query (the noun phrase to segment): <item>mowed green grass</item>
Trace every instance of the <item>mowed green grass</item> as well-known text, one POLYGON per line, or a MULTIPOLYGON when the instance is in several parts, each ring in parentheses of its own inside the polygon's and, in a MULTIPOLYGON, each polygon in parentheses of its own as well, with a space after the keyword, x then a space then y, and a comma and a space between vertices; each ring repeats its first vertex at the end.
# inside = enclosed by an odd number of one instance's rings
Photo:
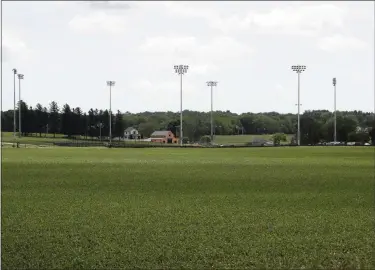
POLYGON ((370 147, 324 147, 302 148, 202 149, 131 149, 83 148, 3 149, 2 160, 2 268, 40 268, 44 269, 63 268, 132 268, 187 268, 198 269, 289 268, 374 269, 374 149, 370 147))
MULTIPOLYGON (((258 135, 249 135, 245 134, 247 135, 218 135, 214 137, 214 142, 220 144, 235 144, 233 145, 239 144, 243 144, 251 142, 255 139, 264 139, 272 141, 272 134, 258 135)), ((282 144, 286 143, 290 143, 291 139, 293 135, 286 135, 287 137, 287 142, 281 142, 282 144)))
MULTIPOLYGON (((15 140, 12 132, 2 132, 2 141, 8 143, 13 143, 14 141, 19 142, 22 144, 43 145, 51 145, 55 142, 65 142, 72 141, 64 137, 65 136, 61 134, 56 134, 55 137, 51 133, 46 136, 42 133, 41 138, 39 135, 31 137, 32 136, 18 138, 18 132, 15 140)), ((234 144, 232 145, 245 144, 251 142, 256 138, 266 139, 272 141, 272 134, 267 134, 265 135, 216 135, 214 138, 214 142, 218 144, 234 144)), ((142 141, 126 141, 127 144, 132 143, 155 144, 161 144, 159 143, 154 143, 142 141)), ((290 143, 292 135, 287 135, 287 142, 281 142, 282 144, 286 143, 290 143)), ((113 139, 114 143, 119 140, 113 139)), ((81 138, 84 139, 84 137, 81 138)))
POLYGON ((54 138, 53 134, 49 134, 47 135, 42 133, 42 135, 40 138, 38 133, 36 137, 34 133, 34 137, 28 136, 21 136, 21 138, 18 137, 18 131, 15 139, 12 132, 2 132, 1 134, 2 138, 2 142, 8 143, 19 142, 22 144, 43 145, 51 145, 55 142, 59 142, 68 141, 68 140, 62 137, 65 135, 60 134, 56 134, 54 138))

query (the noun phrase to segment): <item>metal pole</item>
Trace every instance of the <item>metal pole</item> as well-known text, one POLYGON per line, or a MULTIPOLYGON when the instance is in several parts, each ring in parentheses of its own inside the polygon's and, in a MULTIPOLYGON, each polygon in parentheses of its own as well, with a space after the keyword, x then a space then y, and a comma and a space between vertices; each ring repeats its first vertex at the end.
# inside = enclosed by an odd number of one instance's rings
POLYGON ((298 74, 298 121, 297 119, 298 123, 297 140, 297 144, 300 145, 300 73, 296 73, 298 74))
POLYGON ((182 78, 183 74, 181 72, 180 77, 180 144, 182 147, 183 143, 183 127, 182 120, 183 122, 182 106, 182 78))
POLYGON ((110 85, 110 106, 109 119, 110 123, 109 124, 109 136, 110 143, 111 145, 112 137, 111 123, 112 125, 111 120, 111 83, 110 85))
POLYGON ((211 83, 211 142, 213 142, 213 86, 211 83))
POLYGON ((21 138, 21 133, 22 135, 21 128, 21 76, 19 79, 19 109, 18 107, 19 113, 19 138, 21 138))
POLYGON ((100 141, 102 141, 101 131, 102 129, 102 125, 100 124, 99 128, 100 126, 100 141))
POLYGON ((13 118, 14 122, 14 130, 13 135, 15 140, 16 134, 16 74, 18 72, 14 69, 13 68, 14 74, 14 120, 13 118))
POLYGON ((336 82, 334 85, 334 141, 336 144, 337 138, 337 124, 336 120, 337 122, 336 107, 336 82))

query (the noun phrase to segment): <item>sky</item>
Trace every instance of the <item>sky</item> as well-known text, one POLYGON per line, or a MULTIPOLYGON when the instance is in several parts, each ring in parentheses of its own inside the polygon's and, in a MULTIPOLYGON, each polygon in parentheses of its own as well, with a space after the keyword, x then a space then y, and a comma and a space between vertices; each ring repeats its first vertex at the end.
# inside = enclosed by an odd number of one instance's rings
POLYGON ((180 79, 173 69, 174 65, 189 65, 188 71, 183 77, 183 109, 209 111, 211 94, 206 82, 211 80, 219 82, 213 92, 213 110, 229 110, 235 113, 276 111, 282 113, 297 113, 297 74, 291 70, 291 65, 304 65, 308 67, 301 75, 300 101, 302 110, 324 109, 333 110, 334 98, 332 78, 337 77, 337 110, 351 110, 374 111, 374 1, 345 1, 285 2, 226 1, 156 2, 137 1, 117 2, 113 1, 59 2, 10 1, 2 3, 2 110, 13 109, 13 67, 25 76, 21 84, 21 100, 34 107, 38 102, 47 107, 51 101, 56 101, 60 107, 65 103, 87 111, 91 108, 109 109, 109 89, 105 82, 113 79, 116 83, 112 90, 112 111, 132 112, 153 111, 180 111, 180 79))

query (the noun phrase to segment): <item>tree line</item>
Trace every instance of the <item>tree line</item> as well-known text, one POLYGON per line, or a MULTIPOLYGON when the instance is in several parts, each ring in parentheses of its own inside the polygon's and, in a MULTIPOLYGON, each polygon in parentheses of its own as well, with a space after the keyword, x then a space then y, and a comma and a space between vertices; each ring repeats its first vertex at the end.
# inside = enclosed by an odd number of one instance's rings
MULTIPOLYGON (((41 136, 46 133, 55 134, 63 134, 68 137, 83 136, 87 138, 91 137, 108 136, 109 132, 109 110, 91 109, 84 113, 80 107, 72 107, 66 104, 61 107, 53 100, 47 108, 38 103, 35 107, 28 106, 25 101, 20 101, 22 132, 23 136, 29 136, 37 134, 41 136)), ((227 111, 215 111, 214 116, 214 135, 264 134, 273 134, 277 133, 296 134, 297 130, 297 114, 281 114, 276 112, 258 113, 246 113, 238 114, 227 111)), ((115 115, 111 114, 112 122, 112 137, 122 137, 127 127, 135 127, 144 138, 149 137, 154 130, 169 130, 179 137, 179 113, 171 112, 151 112, 133 113, 117 111, 115 115)), ((358 111, 338 111, 337 116, 337 141, 354 141, 367 142, 371 140, 375 143, 375 122, 373 113, 358 111)), ((316 110, 312 111, 306 111, 300 116, 301 144, 315 144, 319 142, 333 140, 334 121, 333 113, 327 110, 316 110)), ((184 137, 191 141, 199 141, 201 137, 210 134, 210 113, 186 110, 183 113, 183 123, 184 137)), ((2 123, 1 127, 2 131, 13 132, 13 110, 1 111, 2 123)), ((17 109, 16 125, 18 128, 18 107, 17 109)))

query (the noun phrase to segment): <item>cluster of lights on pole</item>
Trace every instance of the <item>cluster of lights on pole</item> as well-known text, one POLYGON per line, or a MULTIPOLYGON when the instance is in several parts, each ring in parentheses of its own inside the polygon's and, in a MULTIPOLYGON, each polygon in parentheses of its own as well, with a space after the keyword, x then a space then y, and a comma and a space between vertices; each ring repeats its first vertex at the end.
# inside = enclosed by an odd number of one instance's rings
MULTIPOLYGON (((21 137, 21 82, 24 78, 24 74, 18 74, 17 69, 13 68, 14 80, 14 137, 16 137, 16 74, 19 81, 19 108, 18 106, 19 114, 19 137, 21 137)), ((175 65, 174 67, 175 73, 180 76, 180 140, 180 144, 182 145, 183 134, 182 103, 182 75, 186 74, 189 68, 189 65, 175 65)), ((294 65, 290 68, 298 74, 298 121, 297 142, 300 146, 300 83, 300 74, 306 70, 306 65, 294 65)), ((217 81, 207 81, 207 86, 211 87, 211 140, 213 140, 213 119, 212 115, 213 111, 213 87, 217 87, 217 81)), ((110 107, 109 116, 110 128, 109 132, 110 144, 111 142, 112 133, 111 130, 111 116, 112 112, 111 107, 111 88, 115 85, 115 81, 106 81, 107 85, 110 89, 110 107)), ((336 141, 336 78, 333 78, 332 82, 334 87, 334 109, 335 113, 334 118, 334 141, 336 141)))
POLYGON ((175 71, 178 75, 182 75, 186 73, 187 73, 189 66, 187 65, 175 65, 174 67, 175 71))
POLYGON ((189 66, 187 65, 175 65, 174 67, 175 73, 179 75, 180 77, 180 135, 179 133, 180 144, 182 147, 183 143, 183 119, 182 100, 182 79, 183 75, 187 73, 189 66))
POLYGON ((297 144, 300 145, 300 105, 301 107, 300 98, 300 74, 307 69, 305 65, 294 65, 290 68, 298 74, 298 103, 296 104, 298 107, 297 124, 297 144))
POLYGON ((213 115, 213 87, 216 87, 217 85, 217 81, 209 81, 205 83, 207 83, 207 86, 209 86, 211 91, 211 105, 210 122, 210 127, 211 125, 210 134, 210 139, 212 143, 214 139, 214 132, 213 115))
MULTIPOLYGON (((306 66, 304 65, 295 65, 291 66, 291 69, 298 74, 298 103, 296 104, 298 107, 298 118, 297 123, 298 121, 297 136, 297 144, 300 145, 300 105, 301 107, 300 100, 300 74, 306 70, 306 66)), ((337 133, 336 130, 336 78, 333 78, 332 82, 334 87, 334 141, 335 143, 337 139, 336 134, 337 133)))
POLYGON ((293 71, 298 72, 296 73, 301 73, 306 70, 306 66, 302 65, 296 65, 291 67, 293 71))
POLYGON ((214 87, 212 86, 217 86, 217 82, 215 81, 208 81, 207 84, 207 86, 214 87))
POLYGON ((16 134, 16 74, 19 81, 19 92, 18 109, 19 121, 18 134, 20 138, 22 133, 21 126, 21 80, 25 79, 23 74, 19 74, 16 68, 14 68, 13 70, 12 68, 14 79, 14 127, 13 134, 15 140, 16 134))
POLYGON ((111 90, 112 92, 112 87, 115 86, 115 81, 107 81, 107 86, 109 86, 110 93, 109 98, 110 96, 109 105, 109 143, 111 146, 112 142, 112 114, 111 105, 112 97, 111 90))

